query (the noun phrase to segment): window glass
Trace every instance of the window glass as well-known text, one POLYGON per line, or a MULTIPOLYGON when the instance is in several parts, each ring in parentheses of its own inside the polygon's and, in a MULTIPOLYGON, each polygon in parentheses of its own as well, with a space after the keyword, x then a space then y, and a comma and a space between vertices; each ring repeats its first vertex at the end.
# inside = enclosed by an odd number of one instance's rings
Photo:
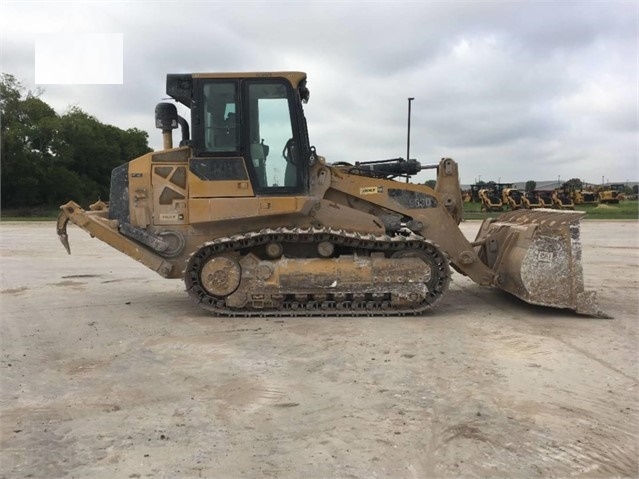
POLYGON ((249 115, 251 119, 249 136, 250 140, 250 158, 256 172, 259 186, 264 187, 294 187, 298 185, 297 174, 298 154, 293 138, 287 90, 284 84, 278 83, 249 84, 249 115))
POLYGON ((214 152, 235 152, 239 150, 239 133, 238 120, 236 116, 236 87, 234 82, 211 82, 204 85, 203 94, 204 150, 214 152))

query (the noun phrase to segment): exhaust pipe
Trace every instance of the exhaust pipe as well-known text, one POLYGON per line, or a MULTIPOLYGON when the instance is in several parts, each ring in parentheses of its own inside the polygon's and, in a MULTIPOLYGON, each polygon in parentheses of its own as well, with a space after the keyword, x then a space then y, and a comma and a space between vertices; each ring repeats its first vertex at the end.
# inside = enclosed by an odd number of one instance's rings
POLYGON ((190 135, 189 126, 186 119, 178 115, 176 106, 171 103, 162 102, 157 104, 155 110, 155 118, 156 128, 161 129, 163 137, 163 149, 172 149, 173 147, 172 130, 181 127, 182 139, 179 145, 180 147, 189 145, 190 139, 190 135))

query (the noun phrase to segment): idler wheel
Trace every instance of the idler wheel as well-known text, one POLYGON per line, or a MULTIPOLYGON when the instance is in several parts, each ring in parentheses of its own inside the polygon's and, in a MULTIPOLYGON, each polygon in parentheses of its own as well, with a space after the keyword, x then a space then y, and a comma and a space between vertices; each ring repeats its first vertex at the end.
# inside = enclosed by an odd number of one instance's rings
POLYGON ((419 250, 402 250, 393 254, 391 258, 414 258, 424 262, 425 270, 425 282, 428 286, 430 291, 433 285, 433 281, 437 281, 437 274, 438 266, 435 259, 431 257, 424 252, 419 250))
POLYGON ((239 264, 235 259, 224 256, 219 256, 209 259, 203 266, 200 273, 202 287, 211 295, 219 297, 224 297, 233 293, 239 286, 241 278, 241 268, 239 264))

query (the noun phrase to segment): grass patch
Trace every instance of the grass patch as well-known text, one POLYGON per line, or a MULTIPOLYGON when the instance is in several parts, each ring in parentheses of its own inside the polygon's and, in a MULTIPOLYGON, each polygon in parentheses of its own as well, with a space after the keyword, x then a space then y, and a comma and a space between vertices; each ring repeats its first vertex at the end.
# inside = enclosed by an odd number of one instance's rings
MULTIPOLYGON (((583 211, 587 213, 585 219, 635 220, 639 219, 639 202, 635 200, 628 200, 615 204, 585 205, 579 205, 575 206, 575 211, 583 211)), ((474 220, 472 219, 482 220, 486 218, 494 218, 499 216, 501 212, 480 212, 481 203, 464 203, 464 220, 474 220)))
POLYGON ((31 208, 33 209, 24 208, 22 209, 6 209, 1 211, 0 216, 0 221, 53 221, 57 219, 60 210, 51 208, 31 208))

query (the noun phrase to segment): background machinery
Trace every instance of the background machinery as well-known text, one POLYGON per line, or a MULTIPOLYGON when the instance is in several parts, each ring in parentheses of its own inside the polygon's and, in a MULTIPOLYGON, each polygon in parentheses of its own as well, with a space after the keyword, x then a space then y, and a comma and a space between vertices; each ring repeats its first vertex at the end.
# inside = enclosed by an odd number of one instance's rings
POLYGON ((599 199, 597 193, 593 191, 585 190, 572 190, 570 196, 572 200, 575 205, 596 205, 599 203, 599 199))
POLYGON ((543 201, 540 197, 539 192, 535 190, 531 190, 524 193, 523 198, 522 196, 522 201, 524 208, 529 209, 533 209, 542 208, 545 206, 543 201))
POLYGON ((502 188, 502 203, 507 206, 511 210, 516 210, 520 209, 524 207, 523 200, 523 193, 519 190, 515 189, 510 186, 502 188))
POLYGON ((498 190, 492 185, 488 184, 477 192, 481 201, 481 211, 492 212, 499 211, 503 211, 503 204, 501 196, 498 190))
POLYGON ((543 208, 554 208, 553 197, 553 193, 555 193, 551 190, 538 190, 538 197, 541 203, 543 204, 543 208))
POLYGON ((388 315, 420 313, 435 304, 447 290, 452 268, 481 285, 497 287, 533 304, 572 309, 583 314, 600 315, 593 292, 584 291, 579 234, 580 211, 517 210, 484 221, 474 242, 468 241, 459 228, 463 205, 456 162, 448 157, 431 166, 403 158, 369 162, 341 161, 330 164, 310 144, 303 107, 310 97, 303 72, 168 74, 167 94, 190 109, 190 123, 179 116, 173 103, 160 103, 156 108, 156 126, 162 130, 165 149, 142 156, 113 169, 109 203, 97 202, 87 211, 72 201, 62 206, 56 232, 69 253, 68 221, 167 278, 182 278, 189 296, 204 309, 223 316, 388 315), (404 182, 422 169, 433 169, 437 176, 436 188, 404 182), (181 127, 183 136, 178 147, 173 147, 172 130, 181 127))
POLYGON ((569 194, 566 190, 560 188, 555 190, 552 194, 552 198, 553 208, 559 209, 574 210, 574 203, 569 194))
POLYGON ((624 199, 625 185, 623 184, 609 184, 611 185, 601 186, 598 190, 599 202, 605 204, 617 204, 624 199))

